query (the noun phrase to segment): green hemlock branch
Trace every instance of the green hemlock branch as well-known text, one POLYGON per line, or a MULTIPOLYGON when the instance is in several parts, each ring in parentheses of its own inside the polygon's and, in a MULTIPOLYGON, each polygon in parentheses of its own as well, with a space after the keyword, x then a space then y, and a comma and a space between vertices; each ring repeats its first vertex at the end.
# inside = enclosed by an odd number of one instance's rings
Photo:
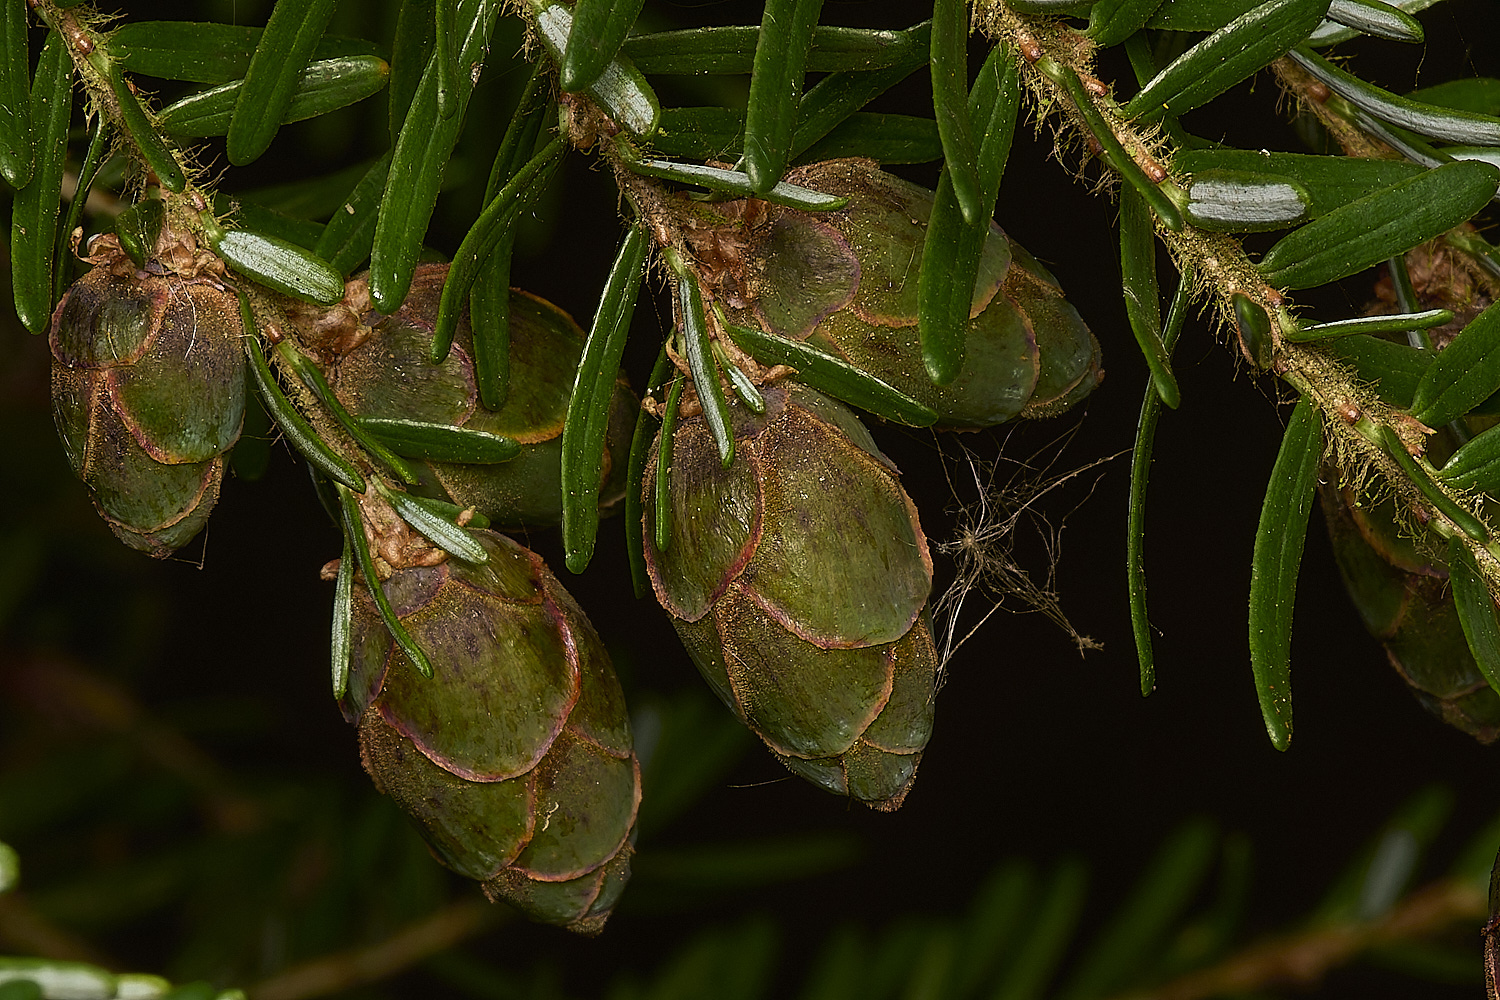
MULTIPOLYGON (((1280 452, 1238 462, 1261 518, 1218 528, 1248 540, 1234 644, 1198 658, 1239 671, 1241 724, 1259 715, 1258 769, 1294 759, 1294 694, 1315 629, 1301 572, 1317 505, 1354 612, 1417 702, 1452 728, 1408 737, 1495 742, 1500 727, 1500 250, 1488 241, 1500 195, 1500 78, 1483 75, 1493 13, 1458 0, 937 0, 872 28, 822 0, 782 0, 701 11, 642 0, 266 0, 233 12, 209 0, 146 6, 0 0, 0 195, 10 203, 7 393, 49 403, 60 449, 23 403, 5 412, 15 526, 0 521, 0 651, 0 955, 0 999, 288 1000, 312 996, 1046 998, 1274 996, 1366 959, 1405 983, 1500 987, 1500 819, 1481 827, 1433 772, 1394 810, 1378 802, 1350 821, 1352 862, 1281 929, 1256 924, 1250 838, 1202 818, 1152 816, 1154 851, 1131 842, 1133 890, 1107 900, 1072 855, 1018 861, 1008 838, 1048 821, 1015 775, 1049 772, 1009 721, 1030 711, 1108 768, 1114 750, 1092 703, 1038 710, 1018 695, 1032 677, 1073 680, 1008 635, 1012 611, 1041 610, 1086 651, 1101 645, 1072 628, 1061 491, 1129 452, 1128 515, 1084 560, 1131 633, 1086 660, 1091 695, 1180 686, 1187 670, 1156 644, 1148 593, 1192 607, 1208 590, 1150 570, 1147 477, 1203 460, 1165 445, 1204 402, 1191 369, 1222 349, 1262 392, 1280 452), (187 634, 141 574, 218 566, 215 506, 227 537, 254 534, 253 556, 332 584, 328 658, 290 626, 307 595, 241 580, 235 614, 193 613, 194 708, 166 710, 159 633, 187 634), (329 665, 349 773, 217 746, 237 724, 263 739, 274 709, 242 711, 229 648, 250 632, 277 643, 276 661, 329 665), (786 931, 763 914, 687 927, 686 913, 798 879, 817 933, 786 931), (1085 409, 1119 393, 1145 402, 1112 454, 1063 455, 1085 409), (1049 157, 1084 185, 1047 231, 1009 214, 1048 207, 1027 157, 1049 157), (303 468, 328 519, 262 492, 261 475, 290 461, 303 468), (751 788, 774 804, 720 837, 700 799, 751 788), (966 913, 931 914, 911 888, 929 863, 962 882, 966 913), (881 925, 818 879, 866 863, 861 888, 902 916, 881 925), (593 947, 516 919, 645 944, 635 963, 600 969, 593 947), (1422 78, 1368 65, 1399 47, 1428 46, 1422 78), (950 708, 943 688, 981 672, 994 687, 950 708), (84 503, 141 559, 92 542, 84 503), (961 811, 940 823, 919 804, 928 786, 961 811), (863 830, 903 844, 860 862, 863 830), (1475 50, 1429 40, 1447 16, 1475 50), (80 482, 45 486, 60 455, 80 482), (823 809, 829 830, 786 832, 823 809), (1039 539, 1046 576, 1020 565, 1039 539)), ((1096 849, 1147 799, 1082 788, 1096 849)), ((334 731, 320 667, 275 682, 325 698, 296 728, 315 744, 334 731)), ((1222 554, 1191 538, 1203 576, 1223 575, 1222 554)), ((1215 746, 1183 745, 1176 760, 1213 759, 1215 746)), ((1329 725, 1322 706, 1298 716, 1305 732, 1329 725)))

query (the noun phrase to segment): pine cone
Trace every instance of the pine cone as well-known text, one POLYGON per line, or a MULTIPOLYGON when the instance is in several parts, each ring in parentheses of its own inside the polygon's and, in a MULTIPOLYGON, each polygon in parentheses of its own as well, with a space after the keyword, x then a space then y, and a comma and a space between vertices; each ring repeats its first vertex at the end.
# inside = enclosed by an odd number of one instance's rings
POLYGON ((1487 683, 1472 655, 1461 626, 1448 581, 1449 571, 1440 547, 1401 528, 1395 520, 1395 501, 1388 497, 1376 503, 1337 485, 1337 474, 1329 471, 1318 488, 1335 555, 1347 589, 1369 632, 1383 643, 1392 664, 1427 710, 1486 744, 1500 737, 1500 696, 1487 683))
POLYGON ((340 706, 347 720, 358 723, 362 760, 377 786, 412 816, 438 860, 462 875, 480 881, 490 899, 510 902, 533 919, 589 935, 600 931, 628 879, 640 791, 639 772, 624 700, 603 645, 584 614, 536 554, 496 532, 473 531, 490 556, 482 567, 451 559, 436 565, 396 569, 382 585, 397 615, 431 661, 435 676, 424 679, 391 639, 365 587, 356 587, 349 682, 340 706))
MULTIPOLYGON (((491 466, 441 462, 419 463, 426 492, 444 495, 461 506, 474 508, 500 526, 552 526, 561 520, 561 433, 585 336, 569 315, 541 298, 512 288, 510 303, 510 393, 498 412, 480 405, 474 371, 472 334, 466 310, 460 319, 452 350, 442 365, 431 365, 429 352, 447 265, 419 266, 405 305, 388 317, 369 309, 362 318, 368 330, 339 361, 332 381, 339 399, 355 416, 419 420, 485 431, 514 439, 523 446, 519 457, 491 466)), ((601 506, 621 498, 637 402, 627 385, 620 381, 613 400, 606 445, 601 506)), ((348 299, 359 301, 364 278, 355 278, 348 299)))
POLYGON ((937 411, 942 426, 987 427, 1017 417, 1046 417, 1064 411, 1092 391, 1102 377, 1099 346, 1050 273, 994 225, 982 253, 966 336, 965 363, 957 379, 947 386, 934 385, 924 369, 918 333, 918 281, 933 193, 880 170, 873 161, 850 159, 819 162, 788 173, 787 182, 851 199, 845 208, 834 212, 803 212, 752 199, 721 203, 683 203, 681 226, 705 292, 722 306, 729 321, 810 345, 846 361, 937 411))
POLYGON ((197 254, 190 235, 166 231, 158 244, 158 255, 139 271, 111 235, 96 239, 88 260, 95 268, 72 285, 54 311, 49 338, 53 358, 52 389, 54 418, 71 467, 89 488, 97 509, 121 541, 160 559, 187 542, 203 527, 217 499, 223 472, 223 456, 239 437, 245 405, 245 359, 240 339, 244 334, 236 296, 222 284, 222 266, 213 258, 197 254))
POLYGON ((702 416, 685 420, 676 428, 669 482, 670 542, 664 549, 655 545, 655 462, 651 461, 644 490, 646 557, 655 591, 706 681, 787 767, 823 787, 887 811, 900 807, 930 734, 938 664, 926 609, 933 567, 915 508, 898 482, 897 473, 853 414, 839 403, 794 382, 763 386, 765 413, 757 416, 733 399, 735 461, 726 471, 702 416))

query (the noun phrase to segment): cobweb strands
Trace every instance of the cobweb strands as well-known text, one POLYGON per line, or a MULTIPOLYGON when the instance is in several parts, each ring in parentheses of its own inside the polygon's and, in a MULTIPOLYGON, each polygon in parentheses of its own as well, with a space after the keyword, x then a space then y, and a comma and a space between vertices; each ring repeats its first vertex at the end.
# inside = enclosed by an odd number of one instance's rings
POLYGON ((1071 638, 1081 654, 1103 646, 1074 627, 1064 612, 1056 586, 1057 569, 1062 559, 1064 528, 1069 517, 1089 500, 1102 477, 1094 473, 1122 453, 1105 456, 1072 469, 1058 471, 1065 451, 1081 424, 1076 425, 1023 459, 1010 459, 1003 453, 1015 430, 999 441, 994 458, 987 458, 966 442, 948 440, 941 452, 950 491, 955 499, 953 537, 936 548, 952 562, 954 578, 932 605, 938 651, 944 674, 953 655, 1002 608, 1018 613, 1041 612, 1071 638), (1076 482, 1084 493, 1062 511, 1044 511, 1044 499, 1076 482), (1019 549, 1039 547, 1038 562, 1045 565, 1045 571, 1029 570, 1019 549), (981 595, 982 611, 970 608, 970 596, 981 595))

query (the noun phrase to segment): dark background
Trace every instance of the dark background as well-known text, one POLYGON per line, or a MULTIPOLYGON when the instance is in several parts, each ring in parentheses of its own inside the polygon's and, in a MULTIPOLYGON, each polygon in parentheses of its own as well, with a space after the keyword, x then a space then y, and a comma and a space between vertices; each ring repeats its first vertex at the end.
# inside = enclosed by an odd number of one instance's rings
MULTIPOLYGON (((493 962, 551 960, 575 995, 597 995, 618 969, 653 970, 690 929, 764 912, 782 926, 783 988, 788 995, 830 928, 849 920, 876 929, 909 912, 958 915, 996 862, 1017 855, 1046 866, 1071 855, 1088 861, 1093 889, 1084 927, 1101 923, 1170 832, 1189 817, 1206 816, 1252 840, 1256 873, 1246 934, 1278 929, 1311 910, 1336 874, 1403 800, 1435 782, 1455 790, 1455 813, 1424 874, 1432 877, 1496 811, 1493 752, 1427 715, 1407 692, 1345 598, 1318 513, 1314 517, 1299 584, 1293 655, 1297 736, 1286 754, 1271 749, 1258 714, 1245 646, 1250 553, 1264 487, 1288 409, 1274 380, 1246 369, 1209 316, 1191 320, 1175 353, 1183 406, 1162 416, 1149 495, 1147 561, 1159 688, 1143 701, 1126 607, 1123 540, 1131 447, 1146 374, 1122 310, 1112 200, 1091 193, 1099 168, 1052 154, 1050 126, 1019 129, 996 213, 1001 226, 1053 270, 1103 346, 1107 379, 1086 403, 1047 424, 966 436, 962 442, 1002 469, 1071 432, 1054 472, 1113 457, 1040 505, 1061 536, 1055 587, 1074 626, 1104 646, 1082 657, 1065 633, 1040 614, 998 613, 951 661, 918 781, 900 813, 876 814, 792 779, 759 747, 659 839, 658 847, 825 830, 852 832, 863 846, 857 864, 815 878, 717 897, 697 911, 634 905, 629 893, 601 939, 578 941, 551 929, 513 924, 469 947, 493 962)), ((211 749, 232 768, 305 770, 348 783, 363 782, 351 732, 325 691, 330 588, 317 569, 338 554, 338 539, 295 460, 279 447, 269 474, 257 483, 229 480, 204 542, 159 565, 127 551, 104 557, 110 539, 61 463, 46 417, 44 341, 12 333, 5 368, 10 496, 5 527, 11 551, 40 535, 52 540, 16 603, 5 643, 18 660, 49 649, 116 663, 143 703, 184 715, 232 703, 258 718, 251 737, 215 736, 211 749)), ((620 237, 614 187, 587 157, 568 158, 562 195, 546 199, 514 265, 513 282, 558 303, 586 323, 620 237)), ((701 683, 660 610, 630 597, 617 519, 605 522, 596 562, 582 578, 566 576, 554 534, 527 538, 558 570, 610 644, 630 692, 672 693, 701 683)), ((1348 44, 1365 77, 1400 90, 1494 69, 1492 7, 1483 0, 1453 0, 1423 15, 1428 45, 1348 44)), ((953 443, 927 433, 882 426, 875 435, 901 468, 934 543, 951 536, 955 508, 953 443)), ((1190 130, 1250 148, 1301 150, 1268 73, 1188 119, 1190 130)), ((382 139, 331 127, 286 135, 256 171, 230 171, 225 187, 291 182, 307 153, 341 142, 353 162, 382 139)), ((1318 996, 1480 996, 1478 983, 1448 989, 1358 968, 1333 975, 1318 996)), ((639 306, 629 366, 639 388, 668 311, 659 287, 639 306)), ((758 21, 754 4, 666 5, 653 12, 684 24, 758 21)), ((904 27, 900 4, 826 3, 824 22, 904 27)), ((1355 314, 1371 295, 1372 273, 1315 302, 1320 319, 1355 314)), ((447 198, 429 242, 451 252, 472 210, 447 198)), ((197 4, 200 17, 262 24, 264 4, 197 4)), ((118 946, 141 968, 166 962, 164 941, 123 936, 118 946)), ((929 97, 920 73, 882 107, 907 111, 929 97)), ((1049 561, 1035 539, 1020 538, 1018 552, 1042 576, 1049 561)), ((396 983, 402 995, 442 995, 417 971, 396 983)), ((935 171, 920 166, 900 172, 930 185, 935 171)), ((1105 63, 1104 78, 1128 80, 1128 67, 1105 63)), ((358 22, 357 3, 339 16, 358 22)))

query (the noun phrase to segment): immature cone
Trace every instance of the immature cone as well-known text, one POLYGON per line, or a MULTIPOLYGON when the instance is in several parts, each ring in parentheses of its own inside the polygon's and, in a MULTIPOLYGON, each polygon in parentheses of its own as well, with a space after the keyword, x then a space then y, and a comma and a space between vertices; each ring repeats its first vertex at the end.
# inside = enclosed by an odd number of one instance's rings
POLYGON ((932 726, 938 662, 925 609, 933 568, 916 510, 898 482, 896 471, 851 412, 840 404, 797 383, 764 385, 765 413, 759 416, 732 400, 735 462, 725 470, 702 416, 681 421, 675 433, 669 478, 670 540, 665 548, 656 545, 655 460, 649 462, 645 490, 645 554, 653 586, 698 668, 713 689, 790 769, 833 792, 853 796, 882 811, 897 809, 909 789, 932 726))
POLYGON ((640 796, 639 771, 623 696, 602 643, 585 616, 536 554, 496 532, 472 531, 490 557, 482 567, 451 559, 436 565, 398 569, 381 585, 400 619, 433 664, 434 676, 425 680, 390 637, 366 588, 356 587, 348 690, 339 704, 347 720, 358 723, 362 760, 377 786, 413 817, 436 857, 452 870, 481 882, 490 899, 507 901, 534 919, 590 935, 601 930, 629 877, 634 827, 640 796))
POLYGON ((850 199, 844 210, 808 213, 752 199, 715 203, 693 203, 681 208, 683 232, 706 292, 723 307, 730 322, 809 344, 845 360, 939 412, 940 424, 956 427, 987 427, 1017 417, 1046 417, 1064 411, 1092 391, 1102 377, 1099 346, 1050 273, 993 224, 983 251, 967 327, 964 365, 956 380, 947 386, 934 386, 924 367, 918 332, 918 281, 933 193, 880 170, 872 160, 848 159, 817 163, 789 172, 786 181, 850 199))
MULTIPOLYGON (((364 303, 361 336, 339 361, 333 382, 339 399, 356 416, 417 420, 482 430, 511 438, 523 445, 519 457, 493 466, 433 462, 423 465, 426 492, 445 495, 463 508, 472 506, 498 524, 509 526, 551 526, 561 520, 561 435, 585 336, 569 315, 543 299, 512 288, 510 298, 510 372, 508 396, 499 411, 487 410, 479 401, 473 357, 473 341, 467 311, 460 318, 452 350, 442 365, 431 365, 429 354, 447 265, 420 265, 404 305, 388 317, 371 309, 363 277, 352 280, 345 300, 364 303)), ((607 434, 601 504, 611 504, 621 497, 637 401, 623 380, 615 392, 607 434)))
POLYGON ((1392 664, 1424 706, 1441 719, 1488 744, 1500 736, 1500 696, 1489 686, 1473 658, 1459 620, 1448 579, 1448 567, 1439 547, 1398 527, 1392 498, 1375 503, 1337 486, 1337 473, 1328 473, 1320 485, 1319 493, 1338 565, 1351 598, 1371 634, 1382 642, 1392 664))
MULTIPOLYGON (((1500 696, 1488 685, 1472 655, 1453 599, 1444 540, 1415 526, 1414 518, 1398 524, 1396 501, 1337 486, 1338 470, 1325 469, 1318 489, 1334 551, 1346 588, 1370 633, 1382 642, 1394 667, 1429 711, 1488 745, 1500 736, 1500 696)), ((1469 257, 1439 240, 1420 246, 1404 256, 1418 308, 1446 308, 1455 314, 1452 322, 1425 332, 1435 349, 1444 350, 1456 335, 1491 303, 1480 272, 1469 257)), ((1403 305, 1387 272, 1376 285, 1377 301, 1367 310, 1371 315, 1400 312, 1413 306, 1403 305)), ((1374 380, 1373 387, 1392 406, 1409 405, 1411 388, 1393 380, 1374 380)), ((1457 443, 1446 430, 1439 430, 1427 443, 1428 457, 1440 466, 1457 443)), ((1477 412, 1463 418, 1471 434, 1478 434, 1495 419, 1477 412)))
POLYGON ((192 538, 204 526, 217 498, 223 471, 223 456, 239 437, 244 411, 245 363, 238 300, 221 282, 223 270, 215 258, 197 252, 191 236, 168 229, 144 271, 136 268, 111 235, 95 239, 88 261, 96 266, 69 289, 53 314, 50 335, 54 419, 72 469, 89 487, 95 506, 122 542, 163 558, 192 538))

